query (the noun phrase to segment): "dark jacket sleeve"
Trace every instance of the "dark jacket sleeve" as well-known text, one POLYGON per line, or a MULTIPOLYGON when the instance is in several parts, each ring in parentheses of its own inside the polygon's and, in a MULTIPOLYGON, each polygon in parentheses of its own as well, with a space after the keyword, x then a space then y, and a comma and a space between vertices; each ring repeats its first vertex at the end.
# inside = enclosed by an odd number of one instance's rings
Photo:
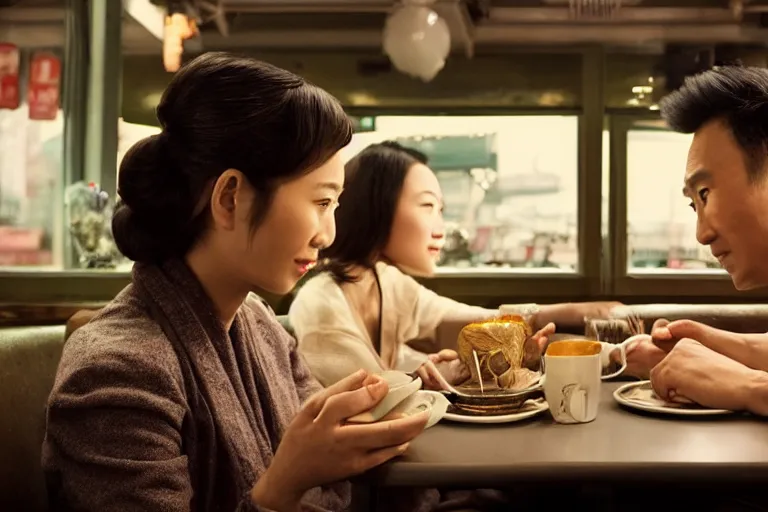
MULTIPOLYGON (((120 346, 100 347, 97 340, 84 339, 76 334, 65 349, 54 386, 48 402, 46 435, 43 448, 43 466, 47 477, 51 510, 150 512, 190 510, 193 493, 189 474, 187 457, 182 452, 181 426, 186 412, 186 402, 180 380, 162 353, 148 354, 120 346)), ((254 510, 249 496, 244 496, 237 510, 254 510)))

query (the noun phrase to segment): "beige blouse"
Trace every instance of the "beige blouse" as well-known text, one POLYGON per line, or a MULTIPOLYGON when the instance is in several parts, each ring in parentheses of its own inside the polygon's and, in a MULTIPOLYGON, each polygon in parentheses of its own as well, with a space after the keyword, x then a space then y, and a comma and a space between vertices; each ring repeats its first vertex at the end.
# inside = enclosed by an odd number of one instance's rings
POLYGON ((426 288, 394 266, 379 261, 376 266, 382 293, 381 354, 377 353, 359 312, 363 310, 362 297, 356 300, 356 294, 344 292, 346 287, 370 288, 375 276, 368 271, 359 282, 338 284, 329 273, 323 273, 309 280, 298 292, 289 310, 289 319, 298 340, 299 348, 314 375, 323 385, 328 386, 362 368, 374 372, 390 369, 413 371, 427 358, 426 354, 417 351, 406 344, 419 340, 432 342, 434 348, 455 346, 458 330, 466 323, 496 315, 498 311, 463 304, 437 294, 426 288))

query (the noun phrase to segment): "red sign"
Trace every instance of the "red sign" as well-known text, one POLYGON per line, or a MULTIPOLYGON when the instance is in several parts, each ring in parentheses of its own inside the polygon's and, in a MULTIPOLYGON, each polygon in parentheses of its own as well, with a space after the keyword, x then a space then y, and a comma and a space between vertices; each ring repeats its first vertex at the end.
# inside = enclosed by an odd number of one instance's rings
POLYGON ((20 100, 19 89, 19 50, 15 45, 8 43, 0 43, 0 109, 15 109, 19 107, 20 100))
POLYGON ((61 63, 57 56, 47 52, 36 52, 31 59, 28 93, 29 118, 33 120, 54 120, 58 114, 59 106, 59 89, 61 74, 61 63))

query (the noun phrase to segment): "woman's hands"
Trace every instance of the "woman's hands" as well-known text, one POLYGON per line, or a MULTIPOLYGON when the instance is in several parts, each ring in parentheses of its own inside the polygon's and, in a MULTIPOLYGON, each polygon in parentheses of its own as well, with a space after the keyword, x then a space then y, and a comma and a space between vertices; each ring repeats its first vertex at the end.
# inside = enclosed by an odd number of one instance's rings
POLYGON ((311 488, 345 479, 381 464, 405 452, 409 442, 422 432, 429 417, 428 413, 369 424, 346 424, 346 419, 371 409, 387 395, 388 386, 384 379, 361 370, 316 394, 308 400, 289 426, 268 469, 260 478, 252 490, 252 499, 255 504, 275 510, 290 511, 297 509, 304 493, 311 488))
POLYGON ((415 373, 421 378, 424 389, 433 390, 439 390, 448 389, 452 386, 460 384, 465 381, 471 376, 467 366, 463 362, 459 360, 457 351, 448 349, 444 349, 437 353, 428 355, 428 361, 420 366, 415 373))
POLYGON ((555 323, 551 322, 533 334, 531 338, 534 342, 534 346, 538 348, 538 354, 539 356, 543 353, 547 346, 549 337, 556 333, 556 327, 555 323))

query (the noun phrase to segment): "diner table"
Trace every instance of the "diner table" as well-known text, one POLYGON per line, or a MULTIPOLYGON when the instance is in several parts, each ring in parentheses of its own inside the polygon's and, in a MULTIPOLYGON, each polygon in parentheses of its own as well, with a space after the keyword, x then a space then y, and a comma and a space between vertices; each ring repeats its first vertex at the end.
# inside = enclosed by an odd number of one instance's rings
POLYGON ((622 484, 630 481, 730 485, 768 485, 768 425, 764 420, 745 413, 704 417, 659 415, 626 408, 615 401, 612 393, 625 382, 603 382, 601 392, 601 401, 597 418, 589 423, 568 425, 555 423, 548 411, 523 421, 503 424, 464 424, 443 420, 412 441, 406 454, 353 480, 353 511, 376 510, 376 494, 393 487, 450 488, 497 488, 524 483, 622 484))

